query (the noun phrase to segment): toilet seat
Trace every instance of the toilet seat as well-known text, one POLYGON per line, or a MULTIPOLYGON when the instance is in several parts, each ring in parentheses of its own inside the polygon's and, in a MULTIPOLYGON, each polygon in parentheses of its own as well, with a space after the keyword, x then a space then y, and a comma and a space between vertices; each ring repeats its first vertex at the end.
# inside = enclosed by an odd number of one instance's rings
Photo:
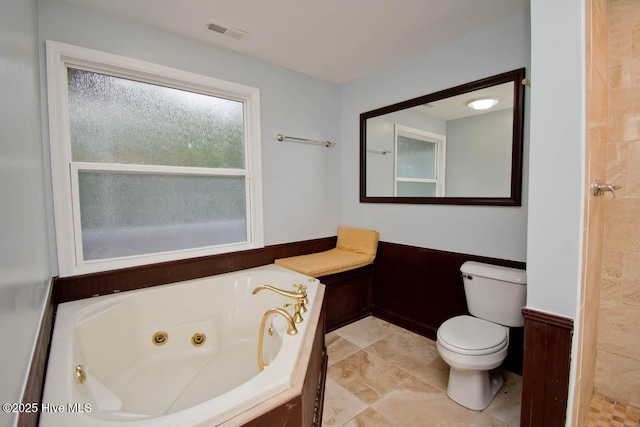
POLYGON ((444 348, 456 353, 466 355, 484 355, 494 353, 500 351, 508 345, 508 328, 482 319, 466 315, 462 315, 447 320, 440 327, 437 332, 437 339, 444 348))

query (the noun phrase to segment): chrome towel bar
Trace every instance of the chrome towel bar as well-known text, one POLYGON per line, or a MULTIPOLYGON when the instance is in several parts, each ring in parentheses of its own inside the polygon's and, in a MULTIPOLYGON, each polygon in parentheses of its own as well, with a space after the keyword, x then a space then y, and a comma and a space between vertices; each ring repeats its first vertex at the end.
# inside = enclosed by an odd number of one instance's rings
POLYGON ((318 140, 302 138, 294 137, 281 134, 278 134, 276 137, 278 141, 282 142, 284 139, 290 140, 310 143, 321 144, 326 146, 327 147, 331 147, 335 146, 336 143, 331 141, 325 140, 318 140))
POLYGON ((384 155, 392 153, 392 151, 387 149, 372 148, 368 148, 367 151, 367 152, 384 155))

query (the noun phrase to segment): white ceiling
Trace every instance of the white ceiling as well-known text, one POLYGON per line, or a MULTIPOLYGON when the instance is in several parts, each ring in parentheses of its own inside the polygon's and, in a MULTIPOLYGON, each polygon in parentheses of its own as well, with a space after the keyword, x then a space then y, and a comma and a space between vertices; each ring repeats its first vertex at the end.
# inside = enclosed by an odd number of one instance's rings
POLYGON ((441 43, 490 24, 529 7, 529 0, 107 0, 66 0, 71 2, 106 12, 116 14, 179 34, 200 40, 335 83, 344 83, 441 43), (206 29, 212 20, 250 33, 244 40, 236 40, 206 29))
POLYGON ((419 111, 439 119, 446 121, 503 110, 509 108, 513 108, 514 98, 514 90, 513 83, 510 82, 458 95, 432 102, 426 105, 421 105, 413 108, 419 111), (498 104, 487 110, 475 110, 468 107, 467 103, 475 99, 487 98, 496 96, 499 100, 498 104))

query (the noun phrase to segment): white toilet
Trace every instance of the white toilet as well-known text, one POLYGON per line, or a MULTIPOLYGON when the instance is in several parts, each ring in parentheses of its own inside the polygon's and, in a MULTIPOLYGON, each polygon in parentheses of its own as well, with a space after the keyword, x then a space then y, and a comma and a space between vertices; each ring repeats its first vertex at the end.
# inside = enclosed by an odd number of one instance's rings
POLYGON ((526 274, 524 270, 467 261, 461 267, 466 298, 469 311, 473 316, 463 315, 449 319, 440 326, 437 332, 436 346, 441 357, 451 367, 448 384, 447 393, 451 399, 468 408, 475 410, 481 410, 487 407, 503 383, 503 379, 498 373, 489 371, 500 366, 507 354, 509 339, 509 327, 520 327, 525 324, 520 310, 526 304, 526 274))

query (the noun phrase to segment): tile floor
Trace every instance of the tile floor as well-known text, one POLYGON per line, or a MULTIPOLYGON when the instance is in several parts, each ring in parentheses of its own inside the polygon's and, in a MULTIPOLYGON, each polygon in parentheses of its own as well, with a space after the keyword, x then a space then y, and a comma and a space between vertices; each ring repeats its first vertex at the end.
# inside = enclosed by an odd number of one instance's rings
POLYGON ((616 427, 640 427, 640 409, 629 405, 623 405, 613 400, 595 393, 590 402, 590 404, 583 426, 586 427, 603 427, 607 426, 616 427))
POLYGON ((434 341, 373 317, 368 317, 326 335, 329 358, 322 425, 341 427, 394 427, 398 426, 425 427, 490 427, 519 426, 522 383, 520 376, 504 371, 505 383, 488 408, 483 411, 470 410, 450 400, 446 393, 449 366, 439 357, 434 341))

